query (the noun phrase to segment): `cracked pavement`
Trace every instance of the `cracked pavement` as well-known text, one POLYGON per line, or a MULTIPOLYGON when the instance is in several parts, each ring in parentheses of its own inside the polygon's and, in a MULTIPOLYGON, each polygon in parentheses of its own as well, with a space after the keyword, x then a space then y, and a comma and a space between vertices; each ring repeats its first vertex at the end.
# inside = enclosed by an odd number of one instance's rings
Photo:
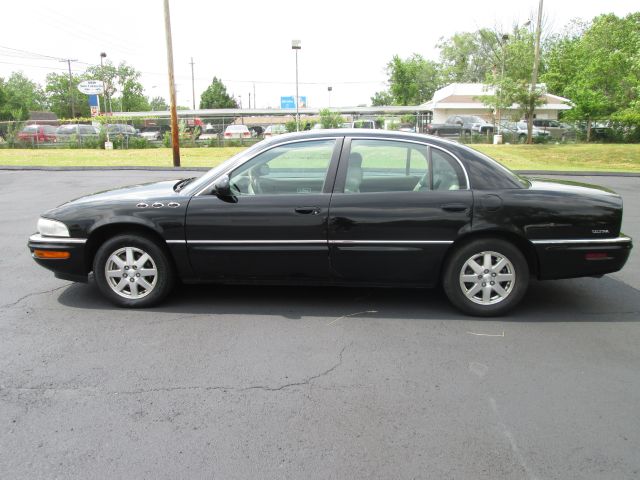
MULTIPOLYGON (((427 291, 285 287, 183 286, 160 308, 130 311, 114 308, 100 297, 95 286, 60 281, 31 261, 25 244, 41 212, 70 198, 124 184, 174 178, 173 172, 79 172, 0 171, 3 254, 0 264, 4 273, 0 300, 0 477, 15 479, 168 478, 284 478, 583 479, 640 477, 640 383, 637 376, 640 369, 640 262, 635 250, 624 271, 603 278, 534 283, 521 307, 507 318, 483 320, 464 317, 451 308, 439 290, 427 291)), ((640 239, 640 178, 571 177, 575 180, 606 185, 623 194, 625 205, 624 232, 640 239)))

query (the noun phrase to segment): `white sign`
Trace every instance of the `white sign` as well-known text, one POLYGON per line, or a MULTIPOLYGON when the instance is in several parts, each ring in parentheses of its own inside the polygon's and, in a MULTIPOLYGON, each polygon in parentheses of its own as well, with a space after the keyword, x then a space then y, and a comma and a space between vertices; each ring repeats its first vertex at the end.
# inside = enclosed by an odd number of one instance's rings
POLYGON ((81 93, 89 95, 98 95, 103 94, 104 88, 103 82, 99 80, 85 80, 78 84, 78 89, 81 93))

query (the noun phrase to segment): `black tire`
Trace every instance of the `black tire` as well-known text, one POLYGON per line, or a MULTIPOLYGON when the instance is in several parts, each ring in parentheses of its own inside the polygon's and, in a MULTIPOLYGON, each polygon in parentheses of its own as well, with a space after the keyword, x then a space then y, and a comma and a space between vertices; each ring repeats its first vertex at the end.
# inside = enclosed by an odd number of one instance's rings
POLYGON ((456 308, 469 315, 486 317, 503 315, 516 306, 524 296, 528 287, 529 279, 529 270, 527 262, 521 251, 514 245, 504 240, 495 238, 482 238, 463 244, 456 249, 449 258, 445 267, 442 281, 445 292, 450 301, 456 308), (487 269, 475 262, 474 266, 483 268, 479 271, 474 271, 469 263, 472 259, 485 258, 484 254, 488 254, 493 265, 487 269), (507 259, 503 267, 499 263, 501 258, 507 259), (489 293, 487 297, 483 297, 486 289, 489 293), (475 287, 481 289, 474 294, 475 287), (500 288, 504 294, 498 293, 500 288), (463 281, 470 278, 470 282, 463 281))
POLYGON ((93 265, 94 277, 101 292, 108 300, 120 307, 135 308, 149 307, 157 304, 166 297, 173 287, 175 280, 174 268, 166 251, 155 241, 142 235, 122 234, 109 239, 101 245, 95 256, 93 265), (123 265, 120 269, 112 269, 118 266, 113 256, 116 256, 123 265), (111 270, 113 275, 107 276, 107 269, 111 270), (149 259, 143 258, 143 253, 147 255, 149 259), (130 254, 132 261, 128 261, 130 254), (121 289, 117 287, 124 285, 121 289))

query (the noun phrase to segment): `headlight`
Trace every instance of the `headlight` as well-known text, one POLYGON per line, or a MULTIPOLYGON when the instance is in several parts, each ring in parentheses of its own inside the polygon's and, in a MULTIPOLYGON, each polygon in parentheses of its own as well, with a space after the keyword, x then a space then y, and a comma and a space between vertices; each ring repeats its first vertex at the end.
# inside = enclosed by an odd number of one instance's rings
POLYGON ((37 223, 37 229, 40 234, 44 236, 65 237, 70 237, 68 229, 65 224, 61 222, 44 218, 40 218, 37 223))

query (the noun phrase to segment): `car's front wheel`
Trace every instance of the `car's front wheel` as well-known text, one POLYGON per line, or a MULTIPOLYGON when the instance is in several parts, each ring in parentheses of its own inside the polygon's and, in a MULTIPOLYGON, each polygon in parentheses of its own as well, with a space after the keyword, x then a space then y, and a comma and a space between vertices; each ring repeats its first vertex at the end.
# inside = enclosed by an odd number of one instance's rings
POLYGON ((443 287, 452 304, 465 313, 477 316, 498 316, 504 314, 517 305, 526 292, 529 280, 529 270, 527 262, 520 250, 509 242, 495 238, 486 238, 472 241, 456 249, 450 257, 444 270, 443 287))
POLYGON ((172 264, 165 250, 156 242, 147 237, 130 234, 116 236, 106 241, 98 250, 94 260, 93 269, 96 282, 102 294, 118 306, 132 308, 147 307, 157 304, 170 292, 174 283, 174 274, 172 264))

